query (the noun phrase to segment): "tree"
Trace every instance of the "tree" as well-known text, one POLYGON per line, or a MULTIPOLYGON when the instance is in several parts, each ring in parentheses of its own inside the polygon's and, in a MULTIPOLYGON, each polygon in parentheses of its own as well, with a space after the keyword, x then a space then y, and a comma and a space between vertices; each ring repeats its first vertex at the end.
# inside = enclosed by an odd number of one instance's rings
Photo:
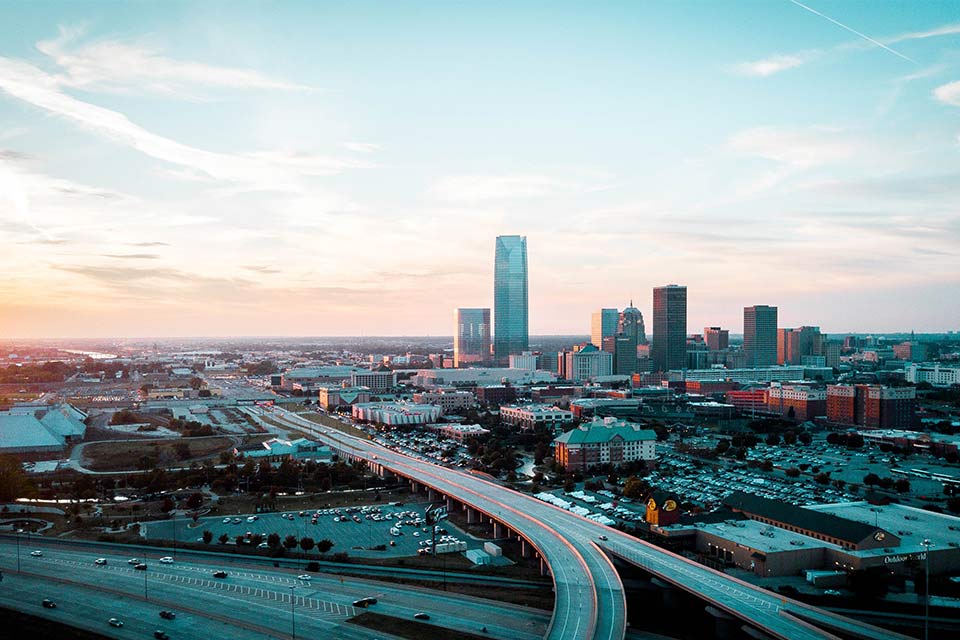
POLYGON ((334 544, 331 540, 327 539, 322 539, 316 543, 316 547, 317 551, 321 554, 325 554, 329 552, 333 548, 334 544))
POLYGON ((284 538, 283 545, 286 549, 291 550, 295 548, 298 544, 298 540, 296 536, 292 535, 289 535, 284 538))
POLYGON ((900 478, 895 481, 894 486, 895 490, 899 493, 906 493, 910 491, 910 481, 904 478, 900 478))
POLYGON ((209 545, 213 538, 213 533, 209 530, 204 530, 202 534, 202 538, 204 543, 209 545))
POLYGON ((234 538, 236 545, 239 546, 243 545, 246 542, 245 538, 243 534, 237 534, 234 538))
POLYGON ((778 433, 769 433, 765 439, 765 443, 770 446, 775 446, 780 444, 781 438, 778 433))
POLYGON ((174 445, 174 451, 176 455, 179 460, 185 460, 191 457, 191 452, 189 443, 185 442, 179 442, 174 445))
POLYGON ((304 552, 308 552, 312 550, 315 546, 315 541, 310 537, 303 537, 299 543, 300 547, 304 552))
POLYGON ((770 460, 765 460, 760 463, 760 468, 762 471, 769 472, 773 470, 773 462, 770 460))
POLYGON ((220 544, 225 544, 227 543, 229 539, 229 535, 227 533, 223 533, 219 536, 218 540, 220 544))
POLYGON ((563 489, 565 493, 572 493, 575 489, 575 483, 571 478, 565 482, 563 489))
POLYGON ((197 377, 192 377, 189 381, 189 385, 193 390, 198 390, 205 386, 204 382, 201 378, 197 377))
POLYGON ((791 467, 785 470, 786 477, 795 478, 799 477, 801 473, 800 469, 795 467, 791 467))
POLYGON ((12 502, 18 498, 25 497, 32 497, 34 493, 34 487, 27 477, 20 462, 12 456, 0 456, 0 501, 7 502, 12 502))
POLYGON ((173 500, 169 496, 165 496, 163 500, 161 506, 161 512, 168 513, 174 510, 175 504, 173 500))
POLYGON ((260 545, 263 541, 263 535, 258 533, 251 535, 250 542, 251 545, 256 546, 260 545))
POLYGON ((824 472, 816 475, 814 478, 817 483, 825 485, 829 484, 831 479, 830 476, 830 472, 824 472))
POLYGON ((864 476, 863 480, 863 484, 872 487, 878 485, 880 482, 880 478, 877 474, 873 473, 869 473, 864 476))
POLYGON ((186 505, 188 509, 197 510, 203 503, 203 494, 199 492, 191 493, 187 500, 186 505))
POLYGON ((623 491, 624 498, 637 499, 643 498, 649 489, 649 486, 647 482, 635 476, 632 476, 626 480, 623 491))
POLYGON ((280 537, 276 532, 268 534, 266 542, 271 549, 275 549, 279 547, 281 543, 280 537))

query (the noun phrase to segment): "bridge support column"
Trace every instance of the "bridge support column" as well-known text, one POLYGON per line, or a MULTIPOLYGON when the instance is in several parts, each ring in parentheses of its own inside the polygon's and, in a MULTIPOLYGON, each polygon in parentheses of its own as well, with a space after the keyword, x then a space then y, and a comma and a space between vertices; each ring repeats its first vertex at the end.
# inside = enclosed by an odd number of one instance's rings
POLYGON ((447 498, 446 496, 446 504, 448 512, 453 511, 454 511, 455 507, 454 502, 452 498, 448 496, 447 498))
POLYGON ((467 507, 467 524, 474 524, 478 522, 479 516, 478 512, 471 508, 467 507))
POLYGON ((411 493, 418 493, 419 491, 419 485, 416 481, 412 480, 410 482, 410 487, 411 493))
POLYGON ((498 539, 504 537, 504 531, 505 527, 498 522, 494 521, 493 524, 493 537, 498 539))
POLYGON ((676 587, 654 576, 650 582, 657 587, 662 597, 663 604, 665 608, 672 609, 680 608, 683 604, 681 600, 682 594, 676 587))
POLYGON ((547 564, 544 559, 540 556, 540 575, 545 576, 549 575, 549 568, 547 564))
POLYGON ((740 624, 738 620, 725 612, 710 605, 705 607, 705 611, 714 618, 714 629, 713 637, 722 640, 736 637, 740 624))
POLYGON ((520 540, 521 546, 521 556, 525 558, 529 558, 532 554, 532 550, 530 546, 525 539, 521 538, 520 540))
POLYGON ((437 493, 434 489, 430 488, 429 487, 427 493, 429 502, 435 502, 437 499, 437 493))

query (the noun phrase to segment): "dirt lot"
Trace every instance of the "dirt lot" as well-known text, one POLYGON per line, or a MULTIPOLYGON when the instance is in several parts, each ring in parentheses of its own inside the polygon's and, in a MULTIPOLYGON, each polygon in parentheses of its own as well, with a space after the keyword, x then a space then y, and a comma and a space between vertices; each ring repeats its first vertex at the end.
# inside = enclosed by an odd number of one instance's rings
POLYGON ((370 612, 365 612, 348 620, 347 622, 385 633, 387 633, 412 640, 482 640, 484 636, 452 630, 426 623, 398 618, 370 612))
MULTIPOLYGON (((245 439, 233 436, 214 436, 210 437, 164 439, 160 440, 92 442, 86 445, 83 450, 83 465, 92 470, 105 471, 137 470, 140 459, 145 456, 158 460, 164 460, 173 465, 180 464, 187 467, 191 462, 214 456, 239 444, 245 439), (178 453, 177 446, 184 444, 189 447, 189 455, 183 456, 178 453)), ((266 436, 255 436, 262 439, 266 436)))

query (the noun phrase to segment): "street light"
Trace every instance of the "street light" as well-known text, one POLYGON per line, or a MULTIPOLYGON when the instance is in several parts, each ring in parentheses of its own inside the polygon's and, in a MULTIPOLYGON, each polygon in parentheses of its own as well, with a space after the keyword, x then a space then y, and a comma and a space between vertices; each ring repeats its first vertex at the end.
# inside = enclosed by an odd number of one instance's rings
POLYGON ((924 640, 928 640, 929 636, 929 604, 930 600, 929 585, 930 581, 929 574, 929 549, 932 544, 930 540, 926 538, 920 543, 925 549, 924 560, 925 558, 925 590, 924 625, 924 640))
POLYGON ((296 589, 296 585, 292 585, 289 587, 291 595, 291 636, 292 640, 296 640, 295 615, 295 601, 294 590, 296 589))
POLYGON ((145 567, 144 572, 144 598, 147 602, 148 600, 148 591, 147 574, 147 570, 145 567))
POLYGON ((20 563, 20 537, 23 532, 23 529, 16 529, 17 553, 17 572, 19 576, 21 570, 20 563))

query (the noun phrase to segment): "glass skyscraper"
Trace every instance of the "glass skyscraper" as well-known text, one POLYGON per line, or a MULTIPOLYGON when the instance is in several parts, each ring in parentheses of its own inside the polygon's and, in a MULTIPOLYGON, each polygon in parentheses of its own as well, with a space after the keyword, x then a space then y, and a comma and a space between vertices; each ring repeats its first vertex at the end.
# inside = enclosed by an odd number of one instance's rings
POLYGON ((498 363, 507 362, 509 354, 519 354, 529 349, 528 318, 528 282, 526 237, 518 236, 498 236, 496 240, 494 296, 494 353, 498 363))
POLYGON ((454 357, 454 367, 468 366, 472 364, 480 364, 489 362, 491 354, 490 308, 460 308, 455 311, 454 357))
POLYGON ((653 293, 653 338, 651 352, 651 357, 657 371, 677 370, 686 368, 686 334, 687 290, 685 286, 668 285, 654 288, 653 293))

